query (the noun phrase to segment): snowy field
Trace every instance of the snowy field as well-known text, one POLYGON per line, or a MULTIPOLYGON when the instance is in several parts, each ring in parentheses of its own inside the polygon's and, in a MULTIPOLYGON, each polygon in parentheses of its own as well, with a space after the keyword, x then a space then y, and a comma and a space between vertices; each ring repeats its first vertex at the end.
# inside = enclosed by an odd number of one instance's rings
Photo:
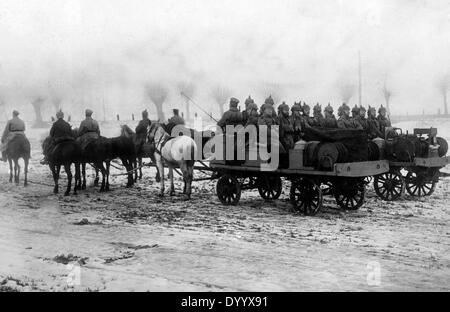
MULTIPOLYGON (((39 164, 41 157, 40 141, 49 129, 36 130, 29 127, 27 133, 32 145, 32 157, 29 176, 31 183, 27 188, 8 183, 8 169, 6 164, 0 164, 0 290, 39 291, 311 291, 401 291, 450 290, 450 211, 448 206, 450 180, 442 177, 432 197, 416 199, 407 195, 397 202, 385 202, 376 197, 372 185, 368 188, 364 206, 357 211, 345 212, 338 208, 333 198, 325 197, 323 211, 313 217, 307 217, 291 212, 288 197, 290 183, 285 180, 283 194, 279 200, 265 203, 255 191, 244 191, 239 205, 235 207, 222 206, 215 195, 215 181, 194 182, 191 202, 181 201, 181 179, 176 180, 178 196, 157 198, 158 186, 154 181, 154 168, 144 169, 144 179, 131 189, 125 188, 126 178, 121 176, 111 178, 112 190, 108 193, 100 193, 92 186, 93 172, 89 171, 88 189, 75 196, 52 195, 52 178, 48 168, 39 164)), ((434 121, 402 122, 395 125, 411 131, 415 127, 437 127, 439 135, 450 141, 450 120, 438 119, 434 121)), ((119 123, 112 122, 101 125, 103 136, 119 135, 119 123)), ((112 174, 121 173, 114 168, 112 174)))

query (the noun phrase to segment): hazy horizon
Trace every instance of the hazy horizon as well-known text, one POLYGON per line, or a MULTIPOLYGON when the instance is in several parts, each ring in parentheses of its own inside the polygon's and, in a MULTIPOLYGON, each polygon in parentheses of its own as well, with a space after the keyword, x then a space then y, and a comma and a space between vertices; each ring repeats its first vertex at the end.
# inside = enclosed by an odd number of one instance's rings
MULTIPOLYGON (((346 1, 277 1, 193 0, 189 1, 99 0, 21 1, 3 0, 0 5, 0 97, 5 104, 0 109, 0 116, 9 114, 14 107, 23 110, 25 115, 34 115, 30 101, 39 95, 47 99, 42 114, 47 121, 55 110, 51 103, 53 98, 60 97, 62 109, 69 114, 80 116, 86 107, 94 108, 97 118, 102 119, 104 102, 108 120, 118 115, 138 115, 146 107, 154 117, 156 109, 145 93, 145 84, 157 82, 169 90, 164 109, 167 115, 172 108, 185 109, 178 85, 188 81, 196 87, 192 98, 206 110, 218 117, 219 111, 210 92, 214 86, 226 86, 242 103, 250 93, 260 105, 267 93, 277 92, 280 100, 292 105, 294 101, 302 100, 313 106, 317 101, 324 106, 329 102, 336 108, 350 95, 349 105, 358 104, 358 50, 361 54, 363 93, 362 102, 364 106, 385 104, 382 89, 385 84, 391 92, 391 114, 414 114, 443 112, 442 96, 437 84, 450 73, 450 1, 346 1)), ((204 115, 199 109, 191 105, 191 111, 204 115)))

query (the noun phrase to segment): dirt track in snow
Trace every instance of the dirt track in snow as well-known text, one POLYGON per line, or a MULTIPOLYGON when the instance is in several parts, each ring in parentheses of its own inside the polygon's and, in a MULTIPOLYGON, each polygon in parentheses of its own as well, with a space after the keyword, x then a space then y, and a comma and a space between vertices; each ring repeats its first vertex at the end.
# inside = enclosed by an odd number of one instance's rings
MULTIPOLYGON (((340 211, 331 197, 326 197, 323 211, 312 218, 290 212, 288 197, 289 182, 285 182, 283 194, 279 200, 267 203, 254 191, 245 191, 237 207, 223 207, 215 196, 215 182, 198 182, 194 184, 193 199, 189 202, 182 201, 181 196, 157 198, 158 185, 153 182, 154 173, 152 168, 144 171, 145 178, 132 189, 125 189, 125 177, 112 178, 112 192, 100 193, 92 186, 93 176, 89 178, 89 188, 76 196, 52 195, 52 187, 32 183, 27 188, 8 183, 7 166, 0 163, 0 290, 34 291, 39 290, 62 291, 201 291, 333 291, 450 290, 450 213, 448 202, 450 191, 450 179, 442 179, 433 197, 416 199, 407 196, 398 202, 389 203, 378 200, 371 186, 367 191, 365 205, 356 212, 340 211)), ((51 185, 52 181, 48 168, 37 164, 40 158, 38 141, 33 141, 33 155, 29 177, 31 181, 51 185)), ((177 180, 177 191, 181 191, 181 181, 177 180)))

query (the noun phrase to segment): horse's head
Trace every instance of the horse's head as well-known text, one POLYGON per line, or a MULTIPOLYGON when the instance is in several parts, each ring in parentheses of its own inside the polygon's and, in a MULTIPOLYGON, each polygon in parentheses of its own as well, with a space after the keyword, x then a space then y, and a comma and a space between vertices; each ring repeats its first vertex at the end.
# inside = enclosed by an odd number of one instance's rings
POLYGON ((121 125, 121 136, 124 136, 129 138, 130 137, 135 134, 134 133, 134 132, 128 125, 124 124, 126 125, 121 125))

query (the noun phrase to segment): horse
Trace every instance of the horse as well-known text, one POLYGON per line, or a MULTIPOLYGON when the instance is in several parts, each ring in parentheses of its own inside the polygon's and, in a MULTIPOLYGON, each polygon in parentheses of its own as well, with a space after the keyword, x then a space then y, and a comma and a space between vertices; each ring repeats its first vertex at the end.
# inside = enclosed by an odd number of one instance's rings
MULTIPOLYGON (((52 150, 46 157, 55 183, 53 193, 57 194, 59 190, 59 186, 58 183, 60 175, 61 166, 64 166, 65 171, 67 175, 68 182, 66 190, 64 194, 66 196, 70 195, 72 180, 73 176, 71 170, 71 165, 75 163, 75 186, 73 192, 75 196, 77 193, 77 188, 76 186, 80 178, 79 164, 81 160, 81 148, 79 144, 74 140, 66 140, 56 144, 56 145, 52 150)), ((47 144, 50 144, 51 137, 47 137, 42 144, 42 148, 45 154, 47 144)))
POLYGON ((6 156, 9 163, 10 171, 10 175, 9 182, 12 183, 13 179, 13 171, 14 173, 14 181, 18 186, 19 182, 20 170, 19 160, 21 157, 24 161, 24 186, 28 186, 28 168, 31 148, 29 140, 23 135, 17 135, 11 139, 6 150, 6 156), (14 172, 13 169, 13 162, 14 164, 14 172))
POLYGON ((164 197, 164 163, 169 167, 169 177, 171 182, 170 189, 170 194, 171 196, 175 195, 175 192, 173 180, 173 169, 178 166, 182 172, 184 183, 184 199, 189 200, 191 196, 191 188, 193 177, 193 169, 197 152, 197 146, 195 142, 191 137, 185 136, 179 136, 172 139, 159 122, 154 122, 150 127, 148 135, 148 141, 155 144, 155 151, 154 153, 156 164, 161 176, 159 197, 164 197))
MULTIPOLYGON (((121 125, 121 135, 131 139, 133 141, 135 148, 135 152, 137 156, 137 161, 138 163, 135 167, 139 166, 137 170, 135 170, 135 176, 134 181, 136 182, 138 178, 141 180, 143 175, 142 172, 142 158, 149 158, 156 165, 156 161, 154 155, 155 148, 154 144, 150 144, 145 141, 142 145, 137 143, 138 139, 136 133, 127 125, 121 125), (137 174, 139 170, 139 175, 137 174)), ((160 182, 160 174, 157 168, 156 182, 160 182)))

